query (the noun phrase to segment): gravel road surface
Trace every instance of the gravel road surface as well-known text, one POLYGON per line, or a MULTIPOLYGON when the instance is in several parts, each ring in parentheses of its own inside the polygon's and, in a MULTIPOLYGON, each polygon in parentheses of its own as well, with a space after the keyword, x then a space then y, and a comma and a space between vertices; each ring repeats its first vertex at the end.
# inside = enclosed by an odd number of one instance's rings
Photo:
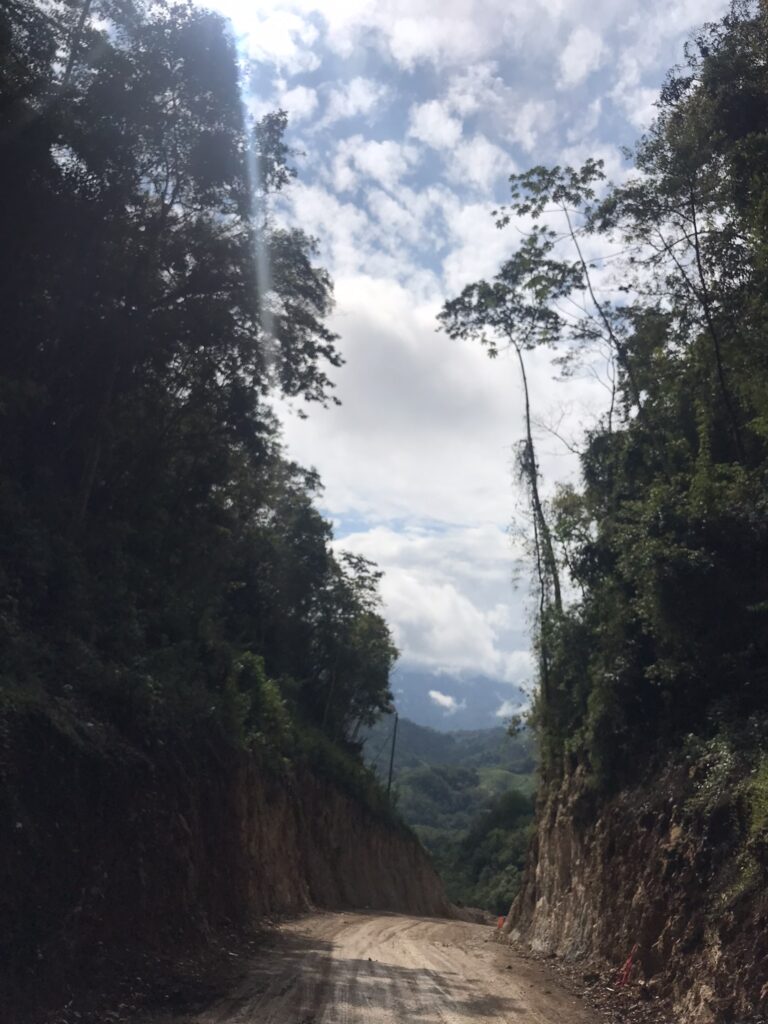
POLYGON ((208 1009, 183 1020, 192 1024, 480 1024, 596 1024, 592 1012, 540 964, 519 958, 506 946, 493 941, 493 927, 463 922, 392 915, 349 913, 315 914, 276 928, 266 948, 247 965, 242 981, 230 995, 208 1009))

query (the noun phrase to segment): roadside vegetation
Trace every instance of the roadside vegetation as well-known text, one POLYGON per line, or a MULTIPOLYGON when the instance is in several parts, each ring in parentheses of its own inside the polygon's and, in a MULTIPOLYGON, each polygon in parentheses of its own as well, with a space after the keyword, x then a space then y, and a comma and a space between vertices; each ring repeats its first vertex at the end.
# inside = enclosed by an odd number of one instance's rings
MULTIPOLYGON (((0 749, 23 715, 44 715, 62 737, 103 736, 106 755, 192 742, 256 751, 264 765, 280 772, 286 758, 307 759, 377 800, 374 780, 360 762, 354 735, 390 706, 389 673, 397 653, 379 608, 377 568, 363 558, 332 553, 330 526, 316 509, 320 480, 284 456, 270 398, 276 394, 310 406, 334 401, 330 374, 341 362, 327 319, 333 303, 331 280, 316 263, 313 239, 274 223, 272 203, 293 176, 283 138, 287 117, 278 111, 255 122, 243 111, 235 46, 223 19, 194 5, 102 0, 54 5, 18 0, 0 10, 0 138, 13 155, 0 161, 0 214, 4 228, 0 305, 0 749)), ((18 817, 8 771, 1 792, 3 830, 18 817)))
POLYGON ((525 380, 527 354, 536 346, 550 346, 565 374, 607 366, 608 411, 588 432, 580 449, 581 483, 558 487, 549 501, 541 482, 531 408, 527 406, 519 453, 520 477, 528 491, 534 568, 539 692, 532 719, 538 732, 544 782, 552 787, 577 769, 597 793, 607 793, 643 777, 649 767, 696 748, 740 798, 737 831, 754 852, 764 831, 763 789, 768 701, 768 91, 768 14, 764 5, 737 0, 725 18, 702 29, 689 43, 683 64, 670 72, 657 101, 656 121, 631 154, 635 167, 619 185, 606 182, 600 161, 590 160, 580 167, 537 167, 511 178, 510 202, 495 213, 499 230, 509 231, 524 217, 532 227, 491 280, 475 282, 446 304, 439 320, 451 336, 482 342, 492 357, 508 349, 525 380), (733 786, 736 765, 744 784, 733 786), (739 750, 730 760, 716 752, 739 750))

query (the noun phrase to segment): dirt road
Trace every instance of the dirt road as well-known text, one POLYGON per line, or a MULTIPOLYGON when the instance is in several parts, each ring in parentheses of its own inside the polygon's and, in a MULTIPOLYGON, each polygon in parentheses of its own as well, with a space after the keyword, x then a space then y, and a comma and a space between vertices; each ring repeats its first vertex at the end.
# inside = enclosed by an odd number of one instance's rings
POLYGON ((542 966, 515 956, 507 947, 491 941, 492 927, 469 923, 391 915, 354 914, 318 914, 280 927, 265 953, 254 960, 237 990, 214 1007, 185 1020, 199 1024, 477 1024, 482 1021, 503 1024, 595 1024, 595 1018, 580 1000, 567 992, 542 966))

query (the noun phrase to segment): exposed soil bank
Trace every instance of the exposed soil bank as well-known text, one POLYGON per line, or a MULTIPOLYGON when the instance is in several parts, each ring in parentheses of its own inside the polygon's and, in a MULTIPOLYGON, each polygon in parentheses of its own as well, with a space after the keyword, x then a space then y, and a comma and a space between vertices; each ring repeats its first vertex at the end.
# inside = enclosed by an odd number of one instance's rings
POLYGON ((311 907, 365 907, 433 915, 450 914, 442 887, 420 845, 411 834, 370 809, 331 780, 300 766, 268 770, 257 758, 202 738, 142 750, 98 725, 59 720, 39 710, 0 716, 0 944, 3 1021, 23 993, 63 985, 110 949, 177 949, 223 930, 251 926, 264 916, 299 912, 311 907))
POLYGON ((722 1024, 764 1016, 768 991, 768 899, 760 865, 744 846, 743 807, 734 788, 708 798, 700 772, 688 764, 667 768, 646 785, 598 802, 578 773, 567 778, 540 806, 537 834, 523 888, 511 911, 507 926, 513 936, 538 951, 620 967, 637 943, 633 977, 648 983, 646 992, 666 996, 674 1002, 675 1020, 689 1024, 722 1024))

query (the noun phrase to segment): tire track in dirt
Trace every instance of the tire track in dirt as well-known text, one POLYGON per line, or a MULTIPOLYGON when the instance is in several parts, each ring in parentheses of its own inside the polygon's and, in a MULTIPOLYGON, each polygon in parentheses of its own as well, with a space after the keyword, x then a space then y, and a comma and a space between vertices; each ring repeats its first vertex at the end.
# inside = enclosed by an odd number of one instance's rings
POLYGON ((275 929, 264 952, 252 960, 238 989, 215 1005, 195 1016, 177 1020, 176 1024, 524 1024, 596 1024, 592 1012, 541 965, 517 958, 508 948, 489 941, 493 934, 491 927, 463 922, 390 915, 326 914, 311 915, 275 929))

